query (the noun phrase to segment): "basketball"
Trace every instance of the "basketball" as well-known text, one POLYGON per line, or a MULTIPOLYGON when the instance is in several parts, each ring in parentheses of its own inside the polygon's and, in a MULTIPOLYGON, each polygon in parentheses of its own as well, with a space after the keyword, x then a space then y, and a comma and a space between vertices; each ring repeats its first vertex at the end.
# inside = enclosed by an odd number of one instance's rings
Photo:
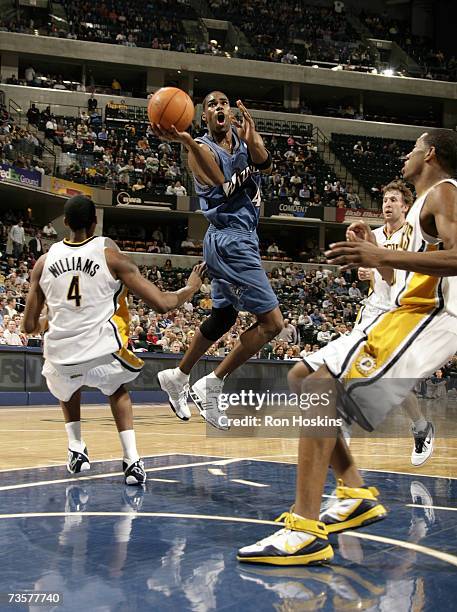
POLYGON ((148 105, 148 115, 149 119, 152 124, 160 124, 161 127, 168 130, 174 125, 178 131, 186 130, 191 124, 194 117, 195 109, 192 101, 187 93, 178 88, 172 87, 165 87, 158 90, 150 99, 148 105))

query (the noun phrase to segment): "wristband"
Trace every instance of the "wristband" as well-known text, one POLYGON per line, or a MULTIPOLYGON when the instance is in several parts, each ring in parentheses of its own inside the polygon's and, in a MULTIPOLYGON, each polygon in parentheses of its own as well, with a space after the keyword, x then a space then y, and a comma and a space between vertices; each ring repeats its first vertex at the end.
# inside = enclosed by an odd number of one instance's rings
POLYGON ((256 169, 261 170, 269 169, 272 164, 272 158, 270 153, 267 149, 267 156, 266 160, 260 163, 258 163, 252 162, 252 164, 256 169))

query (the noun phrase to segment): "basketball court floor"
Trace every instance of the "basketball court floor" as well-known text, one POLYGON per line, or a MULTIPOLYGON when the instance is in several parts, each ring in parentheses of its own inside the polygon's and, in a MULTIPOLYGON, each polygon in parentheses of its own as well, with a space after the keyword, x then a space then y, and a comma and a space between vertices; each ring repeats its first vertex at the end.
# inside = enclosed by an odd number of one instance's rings
MULTIPOLYGON (((83 407, 83 433, 92 459, 92 470, 76 477, 66 471, 66 437, 58 407, 8 407, 0 409, 0 554, 3 562, 0 577, 0 610, 114 611, 173 610, 210 611, 249 610, 333 610, 438 611, 451 609, 457 573, 457 425, 457 403, 424 407, 427 416, 433 416, 437 431, 434 456, 420 469, 409 464, 412 441, 406 421, 397 416, 398 436, 353 438, 352 447, 367 484, 377 486, 390 513, 385 520, 362 529, 331 537, 336 553, 333 565, 318 567, 275 567, 237 563, 236 548, 260 539, 279 526, 272 521, 293 503, 297 440, 288 438, 241 438, 208 436, 205 424, 196 414, 188 424, 177 420, 166 405, 135 407, 137 438, 149 477, 144 490, 123 485, 118 438, 108 406, 83 407), (10 593, 59 593, 60 601, 45 605, 34 603, 7 603, 10 593)), ((330 501, 335 481, 328 477, 323 504, 330 501)))

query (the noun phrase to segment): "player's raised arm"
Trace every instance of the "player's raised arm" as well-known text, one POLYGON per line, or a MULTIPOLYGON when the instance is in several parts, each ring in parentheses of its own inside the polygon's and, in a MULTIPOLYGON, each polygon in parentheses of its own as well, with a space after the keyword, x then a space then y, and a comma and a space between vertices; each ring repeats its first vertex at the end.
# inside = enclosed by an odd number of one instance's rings
POLYGON ((200 264, 195 266, 184 287, 174 292, 161 291, 152 283, 143 277, 135 263, 130 260, 127 256, 111 248, 106 248, 105 251, 106 260, 109 268, 114 277, 119 280, 136 295, 142 299, 158 313, 165 313, 180 306, 191 298, 199 289, 202 283, 202 279, 206 268, 205 264, 200 264))
POLYGON ((22 324, 22 329, 26 334, 41 333, 46 325, 46 318, 40 319, 40 315, 43 309, 45 302, 45 296, 39 284, 43 268, 46 258, 46 254, 43 254, 37 261, 32 271, 31 280, 26 302, 22 324))
POLYGON ((257 132, 254 120, 253 118, 242 102, 239 99, 236 104, 242 115, 242 122, 240 123, 235 120, 232 121, 237 127, 239 136, 246 142, 251 159, 256 168, 263 173, 270 174, 272 169, 272 160, 269 152, 266 148, 261 135, 257 132))
POLYGON ((188 155, 188 166, 192 173, 199 182, 204 185, 213 186, 222 185, 225 181, 225 177, 218 164, 214 155, 206 145, 196 142, 188 132, 180 132, 172 125, 170 130, 166 130, 157 124, 153 124, 153 129, 156 136, 161 140, 178 142, 186 148, 188 155))

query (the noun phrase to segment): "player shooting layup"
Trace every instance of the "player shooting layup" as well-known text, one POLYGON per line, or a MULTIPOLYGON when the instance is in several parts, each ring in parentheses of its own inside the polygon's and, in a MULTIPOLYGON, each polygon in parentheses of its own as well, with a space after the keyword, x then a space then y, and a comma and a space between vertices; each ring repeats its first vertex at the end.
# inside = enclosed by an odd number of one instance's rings
POLYGON ((179 141, 188 150, 188 165, 193 174, 203 213, 210 223, 204 242, 204 259, 212 280, 212 296, 213 306, 211 314, 202 324, 178 367, 160 372, 158 377, 161 388, 168 394, 171 407, 179 418, 186 420, 192 416, 187 404, 190 370, 212 345, 231 329, 237 318, 237 312, 243 310, 256 315, 257 322, 243 333, 235 347, 211 374, 197 381, 190 390, 190 395, 204 419, 216 427, 226 430, 217 399, 222 390, 224 378, 255 354, 282 330, 283 321, 277 300, 261 263, 256 230, 259 221, 261 199, 260 186, 260 172, 270 173, 272 165, 271 157, 255 127, 252 117, 239 100, 237 105, 242 115, 242 124, 237 123, 231 114, 230 104, 226 95, 219 91, 214 91, 207 95, 203 103, 203 121, 207 123, 208 131, 202 138, 193 139, 187 132, 166 131, 158 125, 154 126, 155 134, 162 139, 179 141))

